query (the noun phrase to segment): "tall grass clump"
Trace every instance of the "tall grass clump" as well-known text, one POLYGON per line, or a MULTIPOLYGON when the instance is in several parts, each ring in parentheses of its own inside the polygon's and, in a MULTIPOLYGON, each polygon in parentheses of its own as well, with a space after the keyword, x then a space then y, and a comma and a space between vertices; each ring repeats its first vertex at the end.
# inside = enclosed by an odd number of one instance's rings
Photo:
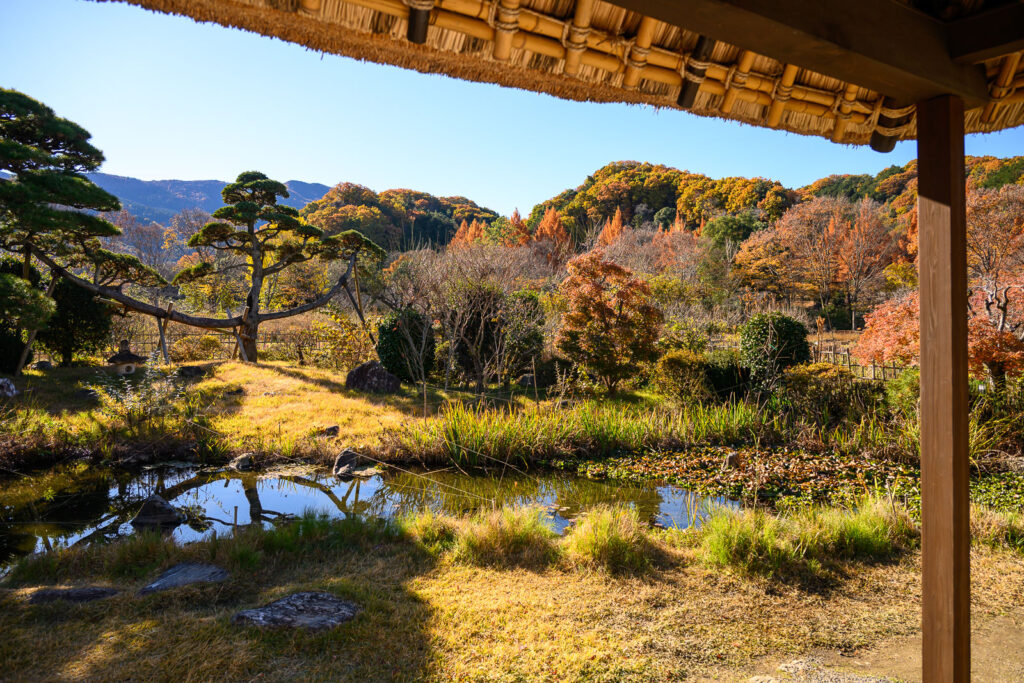
POLYGON ((500 566, 540 567, 552 561, 557 555, 554 531, 545 524, 543 510, 535 507, 507 508, 481 513, 466 523, 461 530, 454 549, 454 558, 459 561, 480 566, 500 566))
POLYGON ((1013 511, 998 511, 986 507, 974 505, 971 511, 971 532, 973 540, 977 543, 994 549, 1005 548, 1013 550, 1019 553, 1024 553, 1024 514, 1013 511))
POLYGON ((573 566, 603 569, 612 573, 638 572, 650 567, 657 551, 645 525, 634 508, 621 506, 599 506, 590 510, 574 524, 562 540, 566 563, 573 566))
POLYGON ((534 461, 580 454, 593 457, 609 456, 621 451, 636 451, 654 448, 674 448, 696 443, 736 444, 758 440, 773 441, 782 433, 781 418, 741 402, 686 405, 676 411, 612 402, 587 401, 565 408, 547 408, 535 411, 500 408, 474 408, 462 403, 448 404, 435 421, 423 426, 410 426, 390 435, 390 448, 400 454, 428 460, 449 461, 472 467, 500 462, 527 464, 534 461))
POLYGON ((745 573, 777 577, 818 574, 834 560, 878 560, 893 556, 916 543, 918 531, 908 512, 890 501, 877 498, 866 498, 854 509, 832 508, 817 506, 798 510, 776 517, 760 509, 737 511, 722 508, 705 521, 702 531, 701 553, 706 563, 715 566, 731 566, 745 573))
POLYGON ((398 525, 405 535, 424 548, 433 555, 438 555, 453 547, 456 541, 458 531, 454 518, 427 509, 416 513, 405 516, 398 521, 398 525))

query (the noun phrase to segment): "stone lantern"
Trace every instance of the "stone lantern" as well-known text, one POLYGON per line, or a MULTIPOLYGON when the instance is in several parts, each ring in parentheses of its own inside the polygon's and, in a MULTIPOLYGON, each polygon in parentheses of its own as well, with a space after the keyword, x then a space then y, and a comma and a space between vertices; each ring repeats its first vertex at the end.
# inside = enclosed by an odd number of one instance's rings
POLYGON ((128 340, 121 340, 120 345, 119 352, 107 359, 108 363, 114 365, 118 375, 128 375, 133 374, 138 366, 145 363, 146 358, 131 352, 128 340))

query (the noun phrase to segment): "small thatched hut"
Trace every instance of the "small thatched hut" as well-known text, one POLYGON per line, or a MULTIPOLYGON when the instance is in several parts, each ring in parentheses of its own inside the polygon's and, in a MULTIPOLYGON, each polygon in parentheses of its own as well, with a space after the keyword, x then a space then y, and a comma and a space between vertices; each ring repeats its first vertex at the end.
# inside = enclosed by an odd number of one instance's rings
POLYGON ((567 99, 643 103, 689 111, 889 151, 897 140, 917 138, 919 147, 919 254, 921 295, 923 591, 924 681, 968 681, 970 674, 965 208, 963 133, 997 130, 1024 124, 1024 2, 1013 0, 663 0, 417 0, 125 0, 147 8, 254 31, 332 53, 462 78, 545 92, 567 99))

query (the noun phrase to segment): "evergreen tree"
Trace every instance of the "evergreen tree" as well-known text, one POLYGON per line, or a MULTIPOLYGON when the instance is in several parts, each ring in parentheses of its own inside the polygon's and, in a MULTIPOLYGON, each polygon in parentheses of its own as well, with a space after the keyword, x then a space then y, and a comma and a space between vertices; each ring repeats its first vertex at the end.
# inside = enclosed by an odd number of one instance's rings
POLYGON ((53 297, 56 303, 56 311, 39 334, 39 341, 48 350, 59 358, 61 367, 70 367, 75 353, 98 350, 108 338, 111 326, 112 308, 99 300, 90 292, 64 279, 60 279, 53 291, 53 297))

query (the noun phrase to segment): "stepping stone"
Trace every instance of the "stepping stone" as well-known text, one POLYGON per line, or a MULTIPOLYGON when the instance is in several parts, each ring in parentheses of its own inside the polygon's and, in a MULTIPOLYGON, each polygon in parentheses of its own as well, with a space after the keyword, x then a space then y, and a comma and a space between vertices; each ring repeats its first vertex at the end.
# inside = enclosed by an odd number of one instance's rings
POLYGON ((232 618, 232 623, 238 625, 251 625, 259 627, 280 627, 303 628, 310 630, 327 630, 352 619, 359 612, 360 607, 354 603, 343 600, 327 593, 305 592, 290 595, 260 608, 241 611, 232 618))
POLYGON ((119 589, 107 587, 87 586, 71 588, 48 588, 39 590, 32 594, 29 600, 29 604, 44 604, 60 600, 75 603, 83 603, 110 597, 119 593, 119 589))
POLYGON ((194 563, 181 563, 163 572, 156 580, 139 590, 139 595, 144 595, 177 587, 198 583, 212 583, 224 581, 230 576, 226 570, 213 565, 194 563))
POLYGON ((186 521, 186 516, 160 496, 152 493, 144 502, 140 510, 131 521, 132 526, 151 527, 159 527, 176 526, 186 521))

